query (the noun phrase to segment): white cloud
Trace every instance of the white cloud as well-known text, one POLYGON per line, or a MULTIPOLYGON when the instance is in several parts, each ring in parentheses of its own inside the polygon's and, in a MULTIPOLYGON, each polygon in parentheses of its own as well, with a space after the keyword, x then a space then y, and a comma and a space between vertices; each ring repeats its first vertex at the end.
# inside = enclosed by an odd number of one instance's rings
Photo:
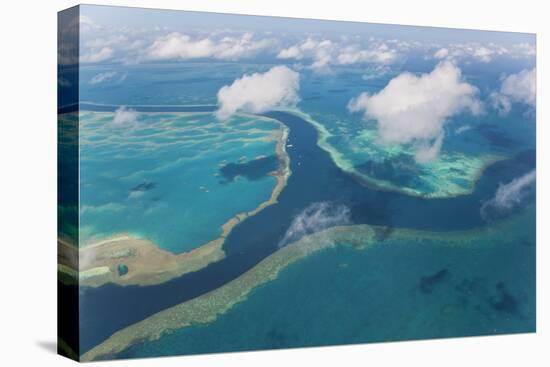
POLYGON ((120 106, 115 112, 113 119, 113 124, 118 125, 127 125, 136 123, 138 118, 138 112, 125 106, 120 106))
POLYGON ((385 64, 392 62, 396 57, 396 53, 393 49, 392 51, 387 45, 383 44, 378 47, 374 49, 365 50, 354 47, 348 47, 342 50, 337 57, 337 62, 342 65, 362 63, 367 63, 371 62, 385 64))
POLYGON ((433 161, 437 159, 443 143, 444 133, 439 134, 432 142, 422 141, 417 145, 417 147, 415 154, 415 158, 416 162, 421 163, 428 163, 433 161))
POLYGON ((130 27, 111 24, 107 26, 102 26, 97 24, 90 20, 83 23, 81 21, 80 46, 81 62, 92 63, 100 63, 104 61, 129 63, 133 63, 143 61, 146 49, 161 32, 155 32, 153 29, 145 27, 130 27))
POLYGON ((472 129, 472 126, 468 125, 464 125, 459 127, 455 130, 455 134, 459 135, 464 133, 464 132, 468 131, 472 129))
POLYGON ((521 102, 535 107, 536 91, 536 71, 534 68, 530 70, 524 70, 517 74, 510 75, 504 79, 501 88, 501 93, 511 98, 514 102, 521 102))
POLYGON ((536 171, 534 170, 520 177, 515 179, 509 183, 499 187, 493 200, 495 207, 505 209, 509 209, 521 202, 526 189, 535 183, 536 177, 536 171))
POLYGON ((473 53, 473 57, 481 61, 486 63, 491 61, 491 58, 494 52, 490 49, 485 47, 478 47, 474 49, 473 53))
POLYGON ((311 63, 310 68, 317 71, 328 71, 331 65, 343 65, 373 63, 385 64, 390 63, 395 60, 397 56, 397 52, 384 43, 374 43, 368 48, 361 47, 359 44, 350 44, 346 43, 344 38, 344 43, 336 42, 327 39, 321 40, 316 40, 311 37, 302 42, 281 50, 276 57, 282 59, 292 59, 299 60, 306 59, 311 59, 311 63))
POLYGON ((307 60, 309 67, 317 71, 330 71, 330 66, 369 63, 387 64, 396 60, 400 53, 406 53, 413 47, 419 47, 418 43, 395 40, 384 41, 373 37, 368 39, 358 36, 343 36, 331 39, 308 37, 285 48, 281 47, 284 38, 278 38, 271 32, 238 32, 228 29, 222 29, 209 32, 181 32, 170 30, 165 27, 132 27, 111 25, 101 26, 88 19, 81 23, 81 29, 86 29, 81 35, 80 45, 82 57, 81 61, 87 63, 98 63, 104 61, 130 63, 165 60, 187 60, 201 58, 210 58, 224 60, 237 60, 254 57, 260 54, 268 56, 276 56, 280 59, 307 60))
POLYGON ((89 84, 99 84, 105 81, 107 81, 113 79, 119 73, 112 71, 108 72, 103 72, 95 75, 90 79, 89 84))
POLYGON ((149 52, 150 59, 172 59, 179 58, 183 59, 208 57, 212 55, 214 44, 207 38, 200 40, 192 40, 190 36, 175 32, 162 37, 156 40, 151 46, 149 52))
POLYGON ((448 57, 449 53, 449 49, 445 48, 440 48, 434 55, 434 57, 438 59, 443 59, 448 57))
POLYGON ((85 33, 93 31, 96 31, 102 27, 96 23, 89 17, 82 15, 80 15, 78 19, 78 23, 80 28, 80 32, 85 33))
POLYGON ((245 75, 240 78, 235 80, 231 85, 226 85, 219 90, 217 95, 219 108, 215 115, 221 120, 225 120, 238 111, 253 113, 261 113, 277 107, 285 107, 294 106, 299 100, 298 94, 300 77, 298 73, 285 66, 276 66, 264 73, 256 73, 249 75, 245 75))
POLYGON ((511 49, 510 53, 514 56, 519 57, 534 57, 536 54, 536 48, 535 44, 527 43, 518 43, 520 44, 515 44, 511 49))
POLYGON ((260 53, 275 54, 278 47, 278 40, 265 32, 256 35, 249 32, 238 32, 226 29, 207 32, 196 32, 184 33, 171 31, 164 27, 132 27, 109 25, 111 26, 99 27, 92 32, 86 32, 81 35, 80 44, 82 57, 82 62, 97 63, 107 60, 120 63, 131 64, 150 61, 171 60, 185 60, 201 58, 210 58, 224 60, 235 60, 252 57, 260 53))
POLYGON ((318 202, 312 204, 305 209, 294 218, 282 239, 279 243, 279 248, 296 241, 306 235, 314 233, 333 226, 346 225, 350 223, 350 211, 345 205, 337 205, 327 202, 318 202))
POLYGON ((288 48, 282 50, 278 53, 277 57, 280 59, 296 59, 301 60, 304 56, 304 55, 302 51, 298 46, 295 45, 288 48))
POLYGON ((121 34, 114 34, 110 35, 107 35, 104 37, 95 38, 91 39, 86 42, 86 46, 93 49, 100 49, 106 47, 113 47, 121 45, 125 45, 128 41, 128 36, 121 34))
POLYGON ((380 78, 391 72, 391 67, 387 65, 376 65, 375 67, 365 68, 365 73, 361 77, 362 80, 367 81, 380 78))
POLYGON ((251 56, 271 46, 273 41, 268 39, 254 40, 252 33, 245 33, 238 37, 234 36, 227 36, 217 39, 207 37, 203 38, 192 38, 190 35, 174 32, 157 38, 147 50, 147 58, 153 60, 178 59, 213 58, 220 59, 238 59, 251 56))
POLYGON ((96 50, 92 49, 87 53, 83 55, 81 55, 80 60, 81 63, 96 63, 107 60, 113 57, 114 52, 112 48, 110 47, 103 47, 103 48, 96 50))
POLYGON ((435 158, 441 147, 443 138, 443 127, 450 117, 461 112, 468 111, 475 115, 481 113, 481 105, 477 98, 478 89, 463 80, 461 70, 455 65, 448 61, 443 61, 436 66, 432 72, 418 76, 407 72, 401 74, 391 80, 384 89, 373 95, 363 93, 349 102, 348 107, 351 112, 363 112, 366 119, 373 119, 377 121, 380 140, 384 143, 397 144, 415 144, 417 151, 417 161, 425 162, 435 158))
POLYGON ((485 63, 491 62, 493 54, 498 53, 492 48, 491 48, 476 44, 453 44, 446 47, 441 48, 434 53, 433 57, 437 59, 445 59, 453 61, 457 61, 461 59, 468 58, 485 63))
POLYGON ((278 52, 277 58, 282 59, 293 59, 300 60, 307 58, 312 60, 311 68, 320 71, 327 68, 333 57, 332 55, 334 51, 335 44, 329 40, 324 40, 318 41, 312 38, 307 38, 306 40, 299 44, 291 46, 278 52))
MULTIPOLYGON (((294 45, 282 50, 278 53, 277 58, 282 59, 296 59, 300 60, 307 56, 314 56, 315 50, 321 43, 311 38, 309 38, 299 44, 294 45)), ((330 44, 326 42, 323 45, 324 48, 330 44)))
POLYGON ((499 92, 495 92, 491 94, 491 99, 495 108, 503 115, 509 113, 513 103, 522 103, 534 108, 536 101, 536 69, 534 68, 530 70, 525 69, 516 74, 511 74, 503 79, 499 92))
POLYGON ((536 179, 536 171, 532 170, 524 175, 517 178, 506 184, 500 185, 494 197, 483 204, 481 210, 481 214, 483 218, 487 219, 491 218, 493 214, 500 214, 507 213, 521 203, 525 197, 534 186, 536 179))
POLYGON ((330 40, 324 40, 319 42, 315 48, 313 62, 310 67, 315 70, 320 71, 329 70, 327 69, 332 60, 333 56, 332 55, 333 50, 335 46, 330 40))
POLYGON ((433 54, 433 58, 442 60, 444 59, 456 62, 464 60, 469 61, 476 61, 484 63, 490 62, 495 58, 499 56, 506 56, 514 58, 529 58, 534 56, 536 52, 534 45, 527 43, 516 44, 511 46, 506 47, 491 42, 489 43, 457 43, 446 45, 445 47, 441 47, 433 54))

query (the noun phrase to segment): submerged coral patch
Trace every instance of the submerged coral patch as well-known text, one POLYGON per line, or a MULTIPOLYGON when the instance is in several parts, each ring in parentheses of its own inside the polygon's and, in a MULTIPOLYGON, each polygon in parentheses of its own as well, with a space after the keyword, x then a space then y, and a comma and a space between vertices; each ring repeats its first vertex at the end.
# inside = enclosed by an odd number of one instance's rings
POLYGON ((229 163, 225 164, 219 169, 220 173, 224 179, 224 183, 230 182, 234 181, 237 177, 243 177, 249 180, 257 180, 277 170, 279 166, 279 159, 274 154, 266 157, 260 157, 247 161, 236 163, 229 163))

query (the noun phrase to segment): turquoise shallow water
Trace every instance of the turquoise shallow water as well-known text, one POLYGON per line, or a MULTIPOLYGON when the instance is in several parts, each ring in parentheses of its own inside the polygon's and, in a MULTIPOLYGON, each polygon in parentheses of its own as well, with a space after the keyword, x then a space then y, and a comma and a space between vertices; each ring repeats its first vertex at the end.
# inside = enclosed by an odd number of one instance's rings
POLYGON ((354 343, 526 332, 535 331, 535 256, 533 219, 534 211, 532 207, 502 228, 496 241, 485 241, 474 238, 469 244, 458 244, 450 242, 432 243, 415 240, 389 240, 365 249, 355 249, 349 246, 339 246, 327 249, 299 261, 281 272, 276 280, 259 287, 250 294, 247 300, 237 305, 212 323, 188 327, 166 335, 156 341, 135 345, 122 353, 117 357, 145 357, 155 355, 183 354, 354 343))
POLYGON ((223 124, 218 121, 210 114, 138 114, 138 121, 127 126, 113 123, 113 113, 82 112, 81 117, 80 190, 81 206, 80 226, 81 244, 125 232, 152 240, 163 248, 176 252, 189 250, 216 238, 221 232, 221 225, 238 213, 252 210, 270 197, 276 182, 275 178, 265 174, 273 170, 272 165, 259 175, 252 177, 238 175, 228 180, 224 175, 224 166, 237 167, 256 161, 260 157, 275 157, 276 140, 274 134, 280 131, 281 125, 270 120, 246 117, 237 117, 223 124))

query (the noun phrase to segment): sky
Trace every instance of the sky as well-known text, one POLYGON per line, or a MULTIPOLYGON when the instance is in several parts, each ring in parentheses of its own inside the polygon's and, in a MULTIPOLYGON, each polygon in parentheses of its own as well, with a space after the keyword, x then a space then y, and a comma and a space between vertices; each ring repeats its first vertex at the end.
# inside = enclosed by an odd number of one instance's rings
POLYGON ((486 63, 498 56, 523 57, 534 56, 535 36, 531 34, 392 25, 350 22, 239 15, 136 8, 83 5, 80 10, 81 63, 119 62, 124 63, 159 62, 168 60, 211 59, 230 61, 238 61, 244 59, 275 59, 282 63, 310 59, 321 69, 328 65, 346 65, 372 62, 382 64, 390 63, 411 52, 418 52, 440 59, 469 57, 486 63))
POLYGON ((423 27, 354 22, 334 21, 280 17, 276 17, 241 15, 188 11, 88 5, 81 5, 81 13, 104 24, 116 24, 129 27, 147 27, 164 26, 173 30, 186 31, 193 30, 226 28, 249 31, 268 31, 289 33, 302 32, 327 33, 331 34, 344 33, 365 34, 379 36, 409 38, 413 39, 459 41, 469 38, 473 38, 479 41, 497 41, 507 44, 533 41, 533 35, 525 33, 498 32, 443 28, 438 28, 436 33, 432 27, 423 27))

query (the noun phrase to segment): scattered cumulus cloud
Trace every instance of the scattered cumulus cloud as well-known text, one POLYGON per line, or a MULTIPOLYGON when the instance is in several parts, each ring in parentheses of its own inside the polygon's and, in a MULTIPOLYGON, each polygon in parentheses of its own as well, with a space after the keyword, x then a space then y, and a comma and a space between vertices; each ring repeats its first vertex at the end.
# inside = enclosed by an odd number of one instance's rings
POLYGON ((189 35, 176 32, 158 37, 147 50, 147 58, 151 60, 180 59, 214 58, 217 59, 234 60, 255 55, 261 51, 267 49, 272 45, 273 41, 269 39, 254 40, 252 34, 247 32, 239 36, 227 36, 217 39, 209 37, 199 38, 201 37, 194 38, 189 35))
POLYGON ((80 45, 83 63, 98 63, 106 61, 130 64, 152 61, 175 60, 187 60, 201 58, 209 58, 227 60, 236 60, 254 56, 261 52, 274 54, 277 39, 263 31, 256 34, 249 32, 234 31, 229 29, 212 30, 207 32, 198 30, 187 33, 177 32, 164 27, 132 27, 112 25, 99 25, 91 19, 87 18, 85 22, 81 23, 81 32, 80 45))
POLYGON ((95 75, 90 79, 89 84, 99 84, 109 80, 111 80, 118 75, 118 73, 113 71, 109 71, 111 72, 105 72, 99 73, 95 75))
POLYGON ((506 47, 491 42, 482 44, 480 43, 460 43, 450 44, 439 48, 432 54, 433 58, 441 60, 448 60, 456 62, 463 61, 475 61, 483 63, 488 63, 497 57, 506 56, 513 58, 520 58, 533 57, 536 51, 535 46, 527 43, 516 44, 506 47))
POLYGON ((379 137, 382 143, 395 144, 414 144, 416 149, 416 159, 420 164, 436 159, 443 142, 444 132, 444 125, 452 116, 462 112, 469 112, 475 115, 481 113, 482 106, 477 98, 478 89, 463 80, 461 70, 454 64, 448 61, 442 61, 429 73, 418 76, 408 72, 403 73, 394 78, 380 91, 372 96, 364 92, 349 102, 348 109, 352 112, 362 112, 365 119, 373 119, 377 121, 379 137))
POLYGON ((224 120, 237 112, 261 113, 275 108, 295 106, 299 100, 298 94, 300 77, 298 73, 285 66, 276 66, 264 73, 254 73, 249 75, 245 75, 240 78, 235 80, 231 85, 226 85, 219 90, 217 96, 219 108, 216 113, 217 118, 224 120))
POLYGON ((521 176, 516 178, 510 182, 502 185, 498 188, 494 197, 483 204, 481 210, 481 216, 487 220, 495 216, 501 215, 509 212, 520 204, 534 187, 536 180, 536 171, 533 170, 521 176))
POLYGON ((296 241, 302 238, 303 236, 317 232, 330 227, 350 224, 350 212, 349 208, 343 205, 338 205, 328 202, 316 202, 307 207, 294 218, 285 234, 279 243, 279 248, 296 241))
POLYGON ((278 53, 277 57, 280 59, 296 59, 300 60, 304 57, 304 53, 302 52, 298 46, 292 46, 290 47, 282 50, 278 53))
POLYGON ((491 61, 493 55, 496 51, 492 49, 482 46, 476 45, 472 45, 456 44, 448 47, 444 47, 437 50, 434 54, 434 58, 442 60, 443 59, 455 61, 465 58, 470 58, 480 62, 487 63, 491 61))
POLYGON ((113 48, 109 47, 104 47, 99 49, 91 49, 86 53, 80 56, 80 63, 98 63, 112 58, 114 54, 113 48))
POLYGON ((89 17, 84 15, 79 15, 78 19, 78 23, 80 27, 80 32, 83 33, 87 33, 93 31, 97 31, 101 29, 101 26, 94 21, 89 17))
POLYGON ((472 126, 470 125, 465 125, 461 126, 456 129, 455 130, 455 134, 459 135, 471 130, 472 130, 472 126))
POLYGON ((449 49, 445 48, 441 48, 435 52, 434 57, 438 59, 444 59, 448 57, 449 55, 449 49))
MULTIPOLYGON (((383 65, 394 63, 412 50, 426 52, 426 57, 440 60, 489 62, 498 56, 506 56, 516 58, 535 57, 535 45, 527 42, 504 46, 489 42, 479 42, 442 44, 429 44, 412 40, 384 39, 349 34, 330 38, 312 34, 300 39, 291 40, 285 37, 277 37, 271 32, 261 32, 237 31, 229 29, 218 29, 207 32, 203 31, 191 31, 183 32, 165 27, 152 26, 148 27, 132 27, 98 23, 86 16, 80 16, 68 25, 76 30, 80 25, 80 45, 83 63, 100 63, 105 61, 129 64, 151 61, 174 60, 187 60, 201 58, 209 58, 221 60, 237 60, 254 57, 260 55, 277 58, 281 60, 293 60, 306 63, 308 67, 316 71, 330 71, 330 66, 373 63, 383 65)), ((59 59, 64 63, 74 63, 74 60, 59 59)), ((70 56, 70 52, 60 52, 61 56, 70 56)))
POLYGON ((281 50, 276 57, 282 59, 289 59, 302 60, 307 58, 312 60, 311 68, 313 69, 320 70, 328 67, 332 59, 333 48, 335 47, 333 42, 329 40, 316 40, 312 38, 307 38, 306 40, 300 43, 281 50))
POLYGON ((361 77, 362 80, 367 81, 375 79, 378 79, 385 76, 392 71, 391 67, 388 65, 377 65, 373 67, 368 68, 370 67, 365 68, 365 73, 361 77))
POLYGON ((128 36, 122 34, 118 34, 110 35, 112 34, 102 37, 92 38, 86 42, 87 47, 97 49, 101 49, 105 47, 114 47, 118 46, 123 45, 128 42, 128 36))
POLYGON ((120 106, 115 112, 113 119, 113 124, 118 125, 129 125, 134 124, 137 122, 138 118, 138 112, 132 109, 125 106, 120 106))
POLYGON ((510 54, 517 56, 515 57, 532 57, 536 56, 536 48, 535 44, 527 43, 520 43, 512 46, 510 54))
POLYGON ((388 47, 385 43, 376 48, 367 50, 361 49, 356 46, 349 46, 342 50, 337 57, 338 64, 344 65, 362 63, 370 63, 370 62, 384 64, 392 62, 396 57, 396 52, 388 47))
POLYGON ((512 107, 512 103, 521 103, 529 106, 534 109, 536 102, 536 69, 534 68, 529 70, 525 69, 518 73, 506 76, 502 81, 500 90, 491 94, 492 106, 503 115, 505 115, 509 113, 512 107))
POLYGON ((308 56, 315 55, 316 49, 321 48, 326 48, 331 46, 333 43, 327 40, 321 42, 316 40, 309 38, 299 44, 293 45, 280 51, 277 56, 280 59, 295 59, 300 60, 308 56))
POLYGON ((425 45, 423 43, 416 41, 405 41, 397 39, 390 39, 383 41, 387 44, 394 46, 397 50, 405 52, 409 51, 414 48, 421 48, 425 45))
POLYGON ((416 162, 421 163, 428 163, 433 161, 437 159, 443 143, 444 133, 442 132, 432 141, 424 140, 420 140, 416 147, 415 158, 416 162))
POLYGON ((319 40, 310 37, 302 42, 283 49, 277 54, 277 58, 286 60, 287 59, 301 60, 308 59, 312 63, 308 66, 315 71, 329 71, 330 65, 343 65, 372 63, 387 64, 393 62, 397 56, 397 51, 386 44, 373 42, 369 48, 365 48, 357 43, 339 42, 332 41, 327 39, 319 40))
POLYGON ((478 47, 474 49, 473 53, 473 57, 481 61, 486 63, 491 61, 491 58, 494 52, 494 51, 488 48, 484 47, 478 47))

